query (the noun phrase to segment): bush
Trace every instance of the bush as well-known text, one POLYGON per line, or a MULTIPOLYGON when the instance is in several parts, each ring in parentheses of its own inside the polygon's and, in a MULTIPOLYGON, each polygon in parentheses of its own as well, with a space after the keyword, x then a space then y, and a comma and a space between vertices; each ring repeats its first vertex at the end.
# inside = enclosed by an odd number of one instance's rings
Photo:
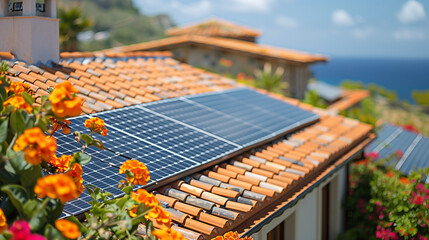
POLYGON ((429 235, 429 185, 422 182, 428 172, 422 170, 414 172, 407 176, 389 167, 385 167, 384 164, 395 159, 400 159, 403 153, 399 151, 389 157, 380 161, 374 162, 378 157, 378 154, 372 153, 366 155, 366 159, 356 162, 352 164, 350 180, 349 196, 344 204, 347 211, 347 230, 344 237, 351 239, 427 239, 429 235))

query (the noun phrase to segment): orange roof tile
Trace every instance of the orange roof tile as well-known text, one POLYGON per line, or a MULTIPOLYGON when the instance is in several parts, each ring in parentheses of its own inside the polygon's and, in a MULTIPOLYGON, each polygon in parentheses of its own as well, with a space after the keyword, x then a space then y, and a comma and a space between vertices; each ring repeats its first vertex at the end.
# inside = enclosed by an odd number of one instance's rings
POLYGON ((244 41, 232 39, 189 35, 184 35, 182 36, 172 37, 168 38, 120 47, 113 49, 107 51, 110 52, 127 52, 153 50, 168 50, 177 45, 196 44, 205 45, 233 51, 242 52, 259 56, 274 58, 303 63, 310 63, 322 61, 328 61, 328 58, 324 56, 312 54, 281 48, 272 47, 244 41))
POLYGON ((370 96, 370 95, 369 91, 365 90, 344 90, 344 92, 340 100, 332 104, 328 107, 328 110, 340 111, 348 109, 355 105, 359 103, 364 99, 370 96))
POLYGON ((258 31, 223 20, 217 19, 212 19, 204 22, 194 24, 186 26, 171 28, 166 31, 166 36, 189 35, 199 35, 215 37, 256 37, 260 36, 260 32, 258 31))

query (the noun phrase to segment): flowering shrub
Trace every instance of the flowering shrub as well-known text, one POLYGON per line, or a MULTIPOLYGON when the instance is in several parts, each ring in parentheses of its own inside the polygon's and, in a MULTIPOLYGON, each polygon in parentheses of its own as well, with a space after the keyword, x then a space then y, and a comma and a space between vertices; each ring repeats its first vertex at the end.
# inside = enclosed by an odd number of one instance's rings
MULTIPOLYGON (((149 171, 143 163, 133 160, 126 161, 117 173, 125 173, 127 180, 122 181, 120 187, 124 194, 121 198, 113 199, 110 194, 90 185, 84 185, 82 165, 86 164, 92 159, 85 152, 86 148, 93 147, 104 149, 103 144, 98 140, 93 138, 93 134, 108 135, 103 119, 95 118, 88 119, 85 124, 90 133, 73 132, 77 142, 82 146, 82 150, 72 155, 57 156, 55 134, 69 134, 71 130, 70 122, 64 118, 80 115, 83 100, 76 95, 78 91, 71 83, 65 81, 55 87, 49 96, 41 96, 37 103, 29 86, 19 82, 10 82, 4 75, 0 75, 0 212, 0 239, 31 239, 35 240, 46 239, 153 239, 157 237, 163 239, 184 239, 181 234, 172 229, 169 215, 153 195, 142 189, 132 191, 135 184, 145 185, 150 179, 149 171), (82 222, 72 216, 59 220, 65 203, 78 197, 85 189, 92 198, 90 212, 85 214, 86 220, 82 222), (138 235, 137 231, 141 222, 146 228, 146 236, 138 235), (152 221, 156 222, 158 230, 154 230, 154 225, 152 221), (63 133, 56 133, 61 129, 63 133)), ((0 74, 8 69, 2 64, 0 74)))
POLYGON ((427 175, 427 171, 422 170, 411 173, 409 176, 405 176, 397 170, 384 167, 384 163, 391 161, 397 160, 403 155, 402 151, 397 151, 391 156, 376 162, 372 161, 379 157, 378 154, 372 153, 366 154, 367 159, 353 163, 351 171, 349 196, 345 203, 347 211, 347 225, 346 239, 428 239, 429 235, 429 185, 422 182, 427 175))
POLYGON ((253 240, 253 238, 252 237, 248 237, 240 238, 237 232, 233 232, 231 231, 226 233, 222 236, 219 236, 212 239, 213 240, 253 240))

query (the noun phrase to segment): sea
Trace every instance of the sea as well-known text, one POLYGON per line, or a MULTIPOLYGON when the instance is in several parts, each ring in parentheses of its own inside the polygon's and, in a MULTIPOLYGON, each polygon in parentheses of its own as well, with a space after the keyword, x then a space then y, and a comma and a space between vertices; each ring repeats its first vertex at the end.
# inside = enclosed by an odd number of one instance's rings
POLYGON ((429 58, 425 59, 376 58, 360 58, 332 57, 329 62, 316 64, 311 67, 314 77, 321 81, 336 85, 340 85, 343 80, 351 80, 360 81, 365 84, 374 83, 382 86, 387 89, 396 91, 399 99, 408 101, 414 103, 411 94, 413 90, 429 90, 429 58))

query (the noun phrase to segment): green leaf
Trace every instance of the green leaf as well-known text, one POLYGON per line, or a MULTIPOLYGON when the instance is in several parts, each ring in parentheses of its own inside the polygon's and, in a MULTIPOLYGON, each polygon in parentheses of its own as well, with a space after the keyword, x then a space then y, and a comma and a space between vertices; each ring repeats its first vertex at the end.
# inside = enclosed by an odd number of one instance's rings
POLYGON ((52 199, 54 200, 51 200, 49 205, 50 209, 48 217, 48 222, 51 222, 49 223, 54 224, 56 220, 60 217, 63 211, 64 205, 60 201, 56 200, 52 199))
POLYGON ((104 146, 100 140, 94 139, 94 141, 90 144, 89 145, 89 146, 93 146, 99 149, 103 150, 105 149, 104 146))
POLYGON ((91 145, 93 141, 94 141, 92 137, 86 134, 81 134, 80 137, 87 145, 91 145))
POLYGON ((23 206, 28 200, 29 198, 28 194, 25 188, 19 185, 11 184, 10 185, 6 185, 1 188, 1 191, 5 192, 10 198, 11 201, 22 217, 24 215, 23 206))
POLYGON ((133 187, 131 186, 126 186, 121 190, 127 194, 129 194, 133 191, 133 187))
POLYGON ((45 209, 44 209, 37 214, 38 215, 33 215, 30 220, 29 223, 31 227, 31 229, 36 231, 40 229, 44 226, 47 221, 47 213, 45 209))
POLYGON ((35 166, 33 166, 29 169, 21 173, 21 182, 24 187, 31 188, 31 189, 35 186, 37 179, 42 177, 42 173, 41 166, 39 165, 35 166))
POLYGON ((0 125, 0 142, 4 142, 6 140, 8 127, 8 123, 7 119, 3 121, 0 125))
POLYGON ((30 218, 34 211, 36 211, 39 204, 39 203, 40 202, 35 199, 27 201, 23 206, 23 210, 26 217, 27 215, 27 218, 30 218))
POLYGON ((20 110, 16 110, 11 114, 10 121, 11 127, 14 131, 16 133, 20 133, 23 129, 25 124, 25 120, 20 110))
POLYGON ((45 239, 64 239, 64 238, 61 232, 59 231, 54 227, 50 224, 48 224, 45 226, 45 230, 43 235, 47 238, 45 239))
POLYGON ((68 216, 70 217, 64 218, 67 220, 74 223, 78 226, 81 233, 85 234, 89 231, 88 230, 77 218, 73 216, 68 216))
POLYGON ((124 208, 124 207, 129 199, 129 195, 127 195, 123 196, 123 197, 116 200, 116 204, 119 208, 123 210, 124 208))
POLYGON ((84 153, 80 152, 76 152, 73 156, 74 160, 76 160, 76 162, 82 165, 86 164, 90 162, 91 158, 90 156, 84 153))
POLYGON ((32 165, 26 162, 24 158, 24 153, 22 152, 14 152, 13 150, 9 150, 6 155, 10 158, 10 162, 13 167, 17 173, 21 173, 24 171, 29 170, 32 166, 32 165))
POLYGON ((6 101, 6 91, 4 87, 0 87, 0 96, 4 102, 5 99, 6 101))
POLYGON ((34 99, 26 92, 22 92, 21 95, 29 105, 33 105, 34 101, 34 99))

